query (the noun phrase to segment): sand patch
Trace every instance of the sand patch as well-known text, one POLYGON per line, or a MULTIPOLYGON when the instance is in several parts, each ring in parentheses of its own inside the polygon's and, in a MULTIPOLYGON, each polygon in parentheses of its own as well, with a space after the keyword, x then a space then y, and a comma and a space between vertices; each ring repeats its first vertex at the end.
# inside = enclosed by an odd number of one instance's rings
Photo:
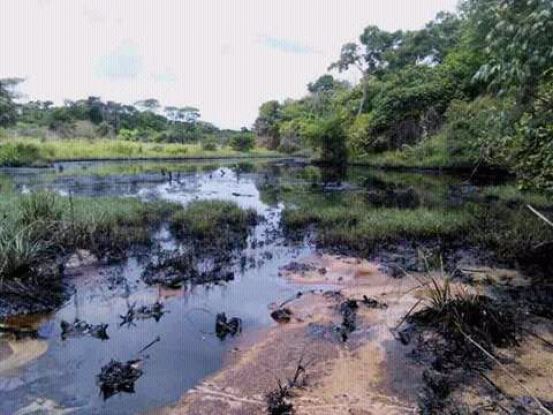
MULTIPOLYGON (((291 281, 333 283, 339 284, 341 296, 315 289, 286 304, 295 316, 288 324, 276 324, 264 332, 253 342, 241 344, 225 368, 185 394, 178 404, 153 412, 157 414, 230 414, 267 414, 266 394, 277 387, 279 378, 284 384, 293 376, 300 360, 306 368, 305 384, 293 390, 292 403, 297 414, 403 414, 416 412, 416 398, 417 382, 402 382, 406 373, 418 373, 419 369, 405 356, 410 349, 395 340, 390 330, 417 300, 408 291, 416 286, 416 281, 410 279, 394 280, 380 272, 376 264, 354 258, 325 255, 314 255, 300 260, 314 268, 299 276, 290 271, 287 276, 291 281), (360 303, 357 310, 356 329, 344 344, 333 329, 341 324, 340 304, 348 298, 361 300, 365 296, 387 303, 388 308, 371 308, 360 303)), ((421 378, 413 375, 413 379, 421 378)))

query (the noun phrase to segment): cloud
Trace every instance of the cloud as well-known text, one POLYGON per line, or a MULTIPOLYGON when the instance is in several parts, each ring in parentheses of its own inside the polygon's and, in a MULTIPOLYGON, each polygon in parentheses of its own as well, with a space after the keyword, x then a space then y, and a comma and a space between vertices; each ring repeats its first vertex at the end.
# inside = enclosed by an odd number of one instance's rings
POLYGON ((315 50, 298 42, 286 39, 273 37, 269 36, 263 36, 262 42, 266 47, 280 51, 288 53, 304 54, 308 54, 315 53, 315 50))
POLYGON ((98 76, 102 78, 119 79, 123 79, 136 78, 141 72, 143 64, 142 63, 142 58, 137 49, 132 43, 125 43, 109 53, 99 58, 97 62, 96 69, 98 76))

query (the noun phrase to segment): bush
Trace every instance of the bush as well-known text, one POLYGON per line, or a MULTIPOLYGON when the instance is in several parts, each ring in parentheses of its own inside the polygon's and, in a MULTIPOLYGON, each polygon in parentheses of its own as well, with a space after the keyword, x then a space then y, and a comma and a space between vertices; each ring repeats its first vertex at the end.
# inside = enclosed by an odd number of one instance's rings
POLYGON ((0 166, 13 167, 18 167, 31 165, 40 161, 41 159, 39 148, 32 144, 27 144, 19 143, 15 144, 7 143, 0 146, 0 166))
POLYGON ((325 119, 320 119, 305 125, 303 129, 303 134, 312 144, 316 148, 320 150, 320 157, 322 162, 337 165, 347 163, 346 135, 342 125, 342 121, 338 116, 325 119))
POLYGON ((207 151, 216 151, 217 149, 217 143, 213 140, 207 140, 203 142, 202 143, 202 150, 207 151))
POLYGON ((139 135, 138 130, 134 129, 133 130, 122 128, 119 132, 117 136, 118 139, 126 141, 137 141, 139 135))
POLYGON ((470 102, 456 100, 452 101, 446 113, 447 123, 446 121, 445 130, 448 152, 451 157, 470 161, 474 163, 485 160, 489 164, 493 164, 490 142, 493 142, 494 137, 498 137, 500 134, 498 123, 496 118, 499 116, 501 109, 497 100, 490 97, 482 97, 470 102))
POLYGON ((233 136, 229 141, 229 144, 233 150, 237 151, 246 152, 252 150, 255 146, 255 138, 253 134, 249 133, 242 133, 233 136))

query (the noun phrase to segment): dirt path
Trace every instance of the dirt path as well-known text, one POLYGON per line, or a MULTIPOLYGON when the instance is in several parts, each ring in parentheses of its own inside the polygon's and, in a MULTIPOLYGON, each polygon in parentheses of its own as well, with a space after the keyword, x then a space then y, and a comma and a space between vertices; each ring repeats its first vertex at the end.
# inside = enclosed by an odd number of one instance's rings
POLYGON ((297 282, 332 283, 337 285, 341 295, 316 289, 287 304, 293 314, 290 323, 277 324, 253 339, 245 339, 230 359, 225 368, 185 394, 178 404, 153 412, 157 414, 267 414, 266 394, 278 388, 278 380, 284 383, 293 377, 300 360, 306 369, 305 385, 293 388, 291 400, 296 414, 403 414, 416 412, 415 394, 420 382, 420 369, 405 356, 411 350, 394 339, 391 330, 417 301, 411 289, 417 285, 411 278, 393 279, 381 273, 375 264, 353 258, 319 255, 315 255, 298 261, 309 266, 282 272, 284 277, 297 282), (356 329, 344 343, 335 330, 343 321, 339 306, 348 298, 362 300, 364 296, 386 304, 386 308, 370 308, 360 301, 356 314, 356 329))

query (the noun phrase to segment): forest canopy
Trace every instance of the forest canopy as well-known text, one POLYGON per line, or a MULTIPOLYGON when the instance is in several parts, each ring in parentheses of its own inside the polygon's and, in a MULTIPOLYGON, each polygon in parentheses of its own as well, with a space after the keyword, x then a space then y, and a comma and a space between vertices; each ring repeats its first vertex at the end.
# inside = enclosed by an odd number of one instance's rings
POLYGON ((350 160, 371 160, 386 155, 397 158, 408 158, 411 153, 437 162, 440 167, 482 167, 497 168, 515 173, 524 186, 551 189, 553 184, 553 4, 550 0, 464 0, 455 14, 441 12, 420 30, 388 32, 375 26, 367 26, 357 40, 343 45, 335 62, 330 63, 328 72, 309 84, 307 93, 302 99, 266 102, 261 106, 254 128, 259 140, 271 148, 291 152, 306 145, 314 145, 322 161, 334 163, 350 160), (345 71, 357 71, 359 80, 354 86, 335 78, 345 71))

